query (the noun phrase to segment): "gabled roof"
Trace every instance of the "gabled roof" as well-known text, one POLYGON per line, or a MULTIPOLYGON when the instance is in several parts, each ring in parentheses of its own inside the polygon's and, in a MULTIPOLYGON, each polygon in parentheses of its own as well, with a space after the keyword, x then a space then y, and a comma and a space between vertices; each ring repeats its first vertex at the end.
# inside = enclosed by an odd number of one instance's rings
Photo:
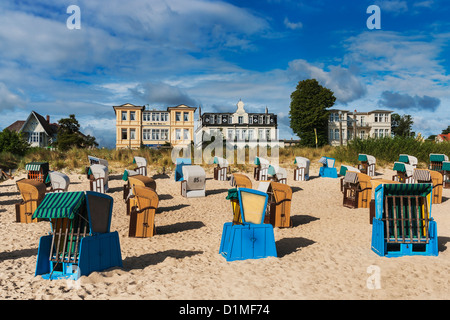
POLYGON ((439 137, 444 141, 450 141, 450 133, 446 134, 438 134, 438 138, 439 137))
POLYGON ((19 132, 19 131, 22 127, 24 125, 25 121, 21 120, 18 120, 16 121, 12 124, 5 129, 7 129, 14 132, 19 132))
POLYGON ((19 131, 19 132, 23 132, 22 131, 32 116, 34 116, 42 126, 45 132, 48 136, 52 136, 52 135, 56 134, 57 130, 57 125, 53 124, 54 125, 50 125, 45 118, 36 112, 34 111, 32 111, 27 119, 23 124, 19 131))

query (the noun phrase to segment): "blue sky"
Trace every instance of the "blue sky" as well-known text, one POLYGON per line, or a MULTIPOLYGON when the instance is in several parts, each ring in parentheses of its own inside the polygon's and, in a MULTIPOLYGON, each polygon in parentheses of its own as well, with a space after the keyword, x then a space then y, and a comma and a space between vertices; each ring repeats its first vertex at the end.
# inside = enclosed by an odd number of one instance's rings
POLYGON ((439 133, 450 124, 449 56, 450 52, 450 7, 446 0, 340 0, 305 1, 301 0, 218 1, 202 0, 62 0, 24 0, 18 1, 2 0, 0 6, 0 130, 17 120, 25 120, 32 110, 51 117, 52 122, 75 113, 84 132, 95 136, 102 147, 115 147, 115 118, 112 106, 126 103, 161 108, 183 104, 202 108, 203 112, 234 111, 240 98, 249 112, 263 112, 266 106, 279 116, 280 138, 296 138, 290 130, 288 114, 291 94, 299 81, 313 77, 334 92, 337 99, 334 108, 363 111, 386 109, 402 114, 412 114, 414 121, 414 130, 426 136, 439 133), (381 11, 381 29, 368 30, 366 23, 370 15, 365 12, 370 5, 378 5, 381 11), (81 12, 81 29, 68 30, 66 22, 70 15, 66 12, 69 5, 77 5, 81 12))

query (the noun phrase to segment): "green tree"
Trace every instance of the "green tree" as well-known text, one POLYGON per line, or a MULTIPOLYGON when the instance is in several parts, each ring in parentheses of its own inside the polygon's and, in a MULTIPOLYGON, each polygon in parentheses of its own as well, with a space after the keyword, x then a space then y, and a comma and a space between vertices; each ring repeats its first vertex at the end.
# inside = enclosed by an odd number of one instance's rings
POLYGON ((413 135, 412 131, 411 133, 413 123, 414 123, 412 118, 411 115, 404 115, 400 116, 399 114, 393 113, 391 116, 391 130, 395 137, 396 136, 408 137, 413 135))
POLYGON ((68 118, 63 118, 58 121, 58 126, 57 137, 55 145, 59 150, 64 151, 68 150, 73 147, 82 148, 98 146, 97 141, 96 143, 95 138, 89 135, 85 136, 79 131, 80 127, 79 123, 76 119, 74 114, 70 114, 68 118))
POLYGON ((5 152, 9 152, 15 155, 23 156, 29 147, 28 142, 23 138, 21 133, 18 133, 5 128, 0 134, 0 153, 5 152))
POLYGON ((291 95, 291 99, 289 115, 290 119, 290 126, 294 133, 299 136, 301 145, 312 147, 316 146, 315 135, 315 130, 317 130, 317 142, 318 146, 322 146, 328 143, 328 135, 327 131, 329 112, 327 109, 333 106, 336 99, 333 92, 329 89, 319 85, 318 81, 314 79, 308 79, 299 82, 295 90, 291 95))
POLYGON ((450 133, 450 126, 448 126, 447 129, 442 130, 442 133, 440 134, 446 134, 450 133))

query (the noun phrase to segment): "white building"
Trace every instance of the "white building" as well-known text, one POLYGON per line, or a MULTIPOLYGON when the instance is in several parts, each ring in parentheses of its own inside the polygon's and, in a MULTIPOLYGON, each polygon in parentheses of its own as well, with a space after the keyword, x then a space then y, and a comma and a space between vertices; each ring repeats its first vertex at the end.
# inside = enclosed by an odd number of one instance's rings
POLYGON ((331 109, 330 112, 328 124, 328 132, 329 144, 333 146, 346 145, 347 141, 351 140, 355 137, 362 139, 366 139, 369 137, 375 138, 380 137, 391 136, 391 115, 392 111, 384 110, 375 110, 368 112, 350 112, 347 110, 343 110, 331 109))

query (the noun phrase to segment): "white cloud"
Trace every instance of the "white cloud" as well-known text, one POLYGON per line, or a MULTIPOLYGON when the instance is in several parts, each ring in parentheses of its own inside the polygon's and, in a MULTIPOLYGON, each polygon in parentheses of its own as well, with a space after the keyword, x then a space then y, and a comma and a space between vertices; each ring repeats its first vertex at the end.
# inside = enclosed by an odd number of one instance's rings
POLYGON ((296 22, 298 23, 290 22, 289 20, 286 16, 284 20, 284 25, 289 29, 293 30, 302 29, 303 27, 303 26, 302 22, 296 22))

